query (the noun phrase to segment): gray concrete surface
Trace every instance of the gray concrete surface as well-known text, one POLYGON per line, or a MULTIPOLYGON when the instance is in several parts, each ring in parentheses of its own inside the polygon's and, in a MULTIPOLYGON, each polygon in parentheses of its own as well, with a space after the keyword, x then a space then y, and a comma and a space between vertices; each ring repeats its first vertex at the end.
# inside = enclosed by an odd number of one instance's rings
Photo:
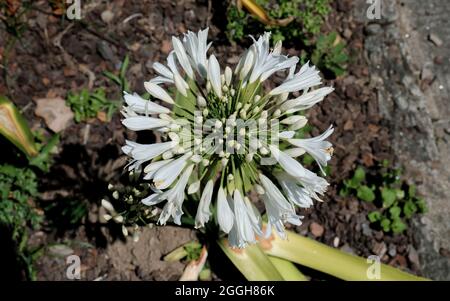
POLYGON ((353 16, 362 22, 367 34, 365 42, 365 49, 369 65, 372 89, 377 92, 380 111, 385 121, 391 129, 392 144, 401 165, 405 167, 406 175, 417 183, 419 192, 426 197, 429 210, 414 226, 417 234, 418 250, 424 274, 433 279, 450 280, 450 124, 450 3, 446 0, 381 0, 381 19, 368 20, 366 12, 370 5, 364 0, 356 0, 353 16))

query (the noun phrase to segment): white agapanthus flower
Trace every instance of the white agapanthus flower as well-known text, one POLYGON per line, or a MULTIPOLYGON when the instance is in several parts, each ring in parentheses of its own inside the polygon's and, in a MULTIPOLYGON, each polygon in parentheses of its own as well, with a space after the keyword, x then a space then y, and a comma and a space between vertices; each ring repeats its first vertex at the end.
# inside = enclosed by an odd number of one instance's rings
POLYGON ((154 192, 141 201, 146 205, 151 206, 166 202, 159 217, 159 223, 164 225, 169 220, 179 225, 185 209, 183 203, 188 195, 195 196, 198 201, 196 213, 191 213, 196 228, 201 228, 214 219, 222 231, 229 234, 230 244, 235 247, 244 247, 274 229, 284 238, 284 222, 301 225, 301 217, 296 212, 295 207, 309 208, 326 191, 328 184, 326 180, 303 166, 297 158, 307 153, 315 159, 322 171, 331 157, 333 149, 327 139, 333 132, 332 126, 320 136, 306 139, 299 137, 299 132, 307 123, 307 118, 299 113, 322 101, 334 89, 330 87, 317 88, 322 83, 319 71, 307 62, 296 71, 298 57, 289 57, 281 54, 281 43, 277 43, 271 51, 269 42, 271 33, 266 33, 257 39, 243 55, 233 71, 229 66, 221 67, 216 57, 207 53, 211 45, 207 43, 208 28, 197 33, 189 32, 181 39, 172 37, 173 51, 168 55, 167 66, 154 62, 153 67, 158 76, 143 85, 153 100, 147 100, 136 94, 124 93, 123 125, 132 131, 156 130, 163 136, 163 142, 150 144, 139 144, 128 140, 122 149, 131 159, 128 170, 143 169, 144 180, 149 181, 154 192), (263 231, 263 220, 259 212, 247 196, 252 189, 257 192, 265 206, 267 218, 267 230, 263 231), (278 86, 269 91, 265 90, 262 82, 270 78, 274 73, 285 74, 285 80, 278 86), (290 98, 292 92, 301 92, 299 97, 290 98), (159 105, 154 100, 159 100, 170 106, 159 105), (166 85, 174 86, 173 90, 167 90, 166 85))

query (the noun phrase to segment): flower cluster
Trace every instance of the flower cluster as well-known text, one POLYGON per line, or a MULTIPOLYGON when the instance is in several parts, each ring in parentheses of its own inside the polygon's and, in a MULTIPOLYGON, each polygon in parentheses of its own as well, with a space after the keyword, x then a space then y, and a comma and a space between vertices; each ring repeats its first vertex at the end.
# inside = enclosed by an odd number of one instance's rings
POLYGON ((149 130, 159 131, 164 142, 143 145, 128 140, 122 150, 132 159, 127 167, 131 170, 143 168, 144 180, 149 181, 154 192, 141 201, 150 206, 165 202, 158 221, 163 225, 170 220, 177 224, 181 224, 186 194, 199 196, 194 226, 199 229, 214 218, 222 231, 229 234, 229 241, 232 246, 243 247, 256 241, 256 237, 264 235, 262 217, 248 196, 251 191, 256 192, 264 203, 268 221, 266 233, 270 233, 273 228, 284 238, 284 222, 301 225, 301 216, 296 214, 295 206, 307 208, 324 193, 328 185, 326 180, 302 166, 297 159, 307 152, 314 158, 322 171, 331 157, 333 149, 330 143, 325 140, 334 132, 332 126, 317 138, 301 139, 298 134, 308 120, 300 113, 322 100, 334 89, 330 87, 315 88, 321 84, 320 72, 308 63, 295 70, 300 58, 281 55, 282 46, 280 42, 270 49, 270 33, 266 33, 257 39, 243 55, 234 70, 227 66, 222 70, 215 56, 206 54, 211 45, 207 43, 208 29, 196 33, 189 32, 181 39, 172 37, 173 51, 168 55, 167 66, 155 62, 153 68, 159 76, 143 84, 152 97, 171 106, 167 107, 134 94, 124 94, 126 105, 123 110, 123 125, 132 131, 149 130), (275 73, 286 75, 285 79, 280 85, 266 92, 262 83, 275 73), (166 90, 163 85, 173 85, 176 89, 166 90), (297 97, 291 97, 297 91, 303 92, 297 97))

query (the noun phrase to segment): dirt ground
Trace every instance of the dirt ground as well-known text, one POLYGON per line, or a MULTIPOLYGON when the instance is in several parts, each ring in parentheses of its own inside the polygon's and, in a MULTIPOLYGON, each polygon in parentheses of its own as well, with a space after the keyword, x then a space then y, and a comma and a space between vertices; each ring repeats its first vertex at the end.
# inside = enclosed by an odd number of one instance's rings
MULTIPOLYGON (((103 77, 101 72, 117 70, 126 54, 130 55, 130 67, 127 75, 133 90, 139 93, 144 92, 143 82, 153 76, 152 63, 156 61, 163 62, 171 49, 171 36, 190 30, 194 31, 210 26, 209 39, 214 42, 212 48, 219 60, 230 65, 235 65, 243 48, 229 43, 225 36, 224 7, 207 1, 182 0, 136 1, 115 0, 108 3, 93 1, 84 4, 81 22, 73 22, 54 15, 46 1, 36 1, 36 9, 28 14, 28 27, 21 40, 8 50, 7 71, 0 80, 0 94, 9 95, 20 108, 33 128, 46 128, 44 121, 35 115, 36 100, 42 98, 66 97, 67 92, 89 86, 95 87, 106 86, 108 94, 113 98, 120 99, 121 92, 103 77), (104 11, 112 12, 106 18, 104 11)), ((170 226, 144 229, 137 244, 131 237, 124 238, 116 228, 101 220, 100 199, 109 194, 108 185, 121 182, 126 160, 119 149, 126 138, 136 138, 122 127, 119 114, 115 114, 110 122, 103 122, 96 118, 84 123, 72 123, 63 131, 54 164, 48 174, 42 174, 39 184, 43 202, 64 204, 75 201, 87 205, 88 212, 81 222, 74 225, 57 213, 48 219, 44 228, 31 234, 29 245, 45 247, 45 251, 36 264, 39 280, 66 280, 64 257, 68 254, 79 254, 82 264, 82 278, 86 280, 173 280, 180 278, 185 262, 168 263, 161 260, 163 256, 179 246, 198 237, 195 231, 170 226), (58 229, 52 226, 57 221, 58 229)), ((330 188, 323 203, 318 203, 311 209, 300 212, 305 216, 303 225, 293 230, 350 253, 366 257, 373 254, 380 255, 383 262, 421 275, 421 267, 411 226, 404 234, 393 236, 370 228, 367 213, 376 208, 372 204, 363 202, 351 197, 339 197, 338 191, 343 179, 348 178, 356 167, 360 165, 370 168, 386 159, 397 164, 395 153, 390 146, 390 131, 380 114, 376 92, 370 84, 369 66, 364 53, 365 27, 352 17, 352 0, 333 1, 334 9, 323 28, 323 32, 337 31, 346 43, 351 58, 346 75, 327 82, 337 89, 321 104, 308 112, 308 117, 314 128, 312 135, 317 135, 333 123, 336 129, 330 140, 335 145, 335 154, 331 162, 330 188)), ((222 266, 232 266, 223 257, 212 255, 210 263, 214 272, 222 266)), ((5 55, 9 35, 0 28, 0 56, 5 55)), ((240 275, 234 270, 213 275, 214 279, 240 279, 240 275)), ((285 49, 291 55, 299 54, 300 49, 285 49)), ((324 279, 325 275, 314 275, 313 278, 324 279)))

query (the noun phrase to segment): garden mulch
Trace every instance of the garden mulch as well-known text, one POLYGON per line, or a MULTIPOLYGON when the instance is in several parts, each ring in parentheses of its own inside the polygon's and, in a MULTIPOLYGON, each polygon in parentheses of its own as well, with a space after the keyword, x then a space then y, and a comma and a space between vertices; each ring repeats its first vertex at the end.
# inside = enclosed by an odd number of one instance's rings
MULTIPOLYGON (((3 76, 0 80, 0 94, 7 94, 23 112, 33 129, 46 128, 45 122, 35 115, 35 100, 41 98, 65 97, 68 91, 79 90, 85 86, 106 87, 110 98, 119 99, 122 93, 101 74, 105 71, 117 71, 125 54, 130 54, 130 65, 127 75, 133 90, 139 93, 144 92, 143 83, 154 75, 151 66, 154 61, 164 62, 171 48, 171 35, 179 35, 187 30, 196 31, 209 25, 215 53, 222 63, 235 65, 242 47, 226 42, 223 7, 215 7, 208 1, 179 0, 137 1, 116 0, 109 3, 95 1, 84 6, 82 22, 72 22, 54 14, 46 1, 36 1, 35 8, 27 14, 27 30, 8 52, 6 47, 11 35, 0 29, 0 56, 8 57, 3 76)), ((115 114, 109 123, 96 118, 82 123, 71 122, 61 135, 61 142, 50 172, 39 177, 43 203, 73 204, 74 202, 84 204, 88 211, 85 217, 75 225, 57 216, 49 217, 44 228, 31 234, 29 245, 46 246, 44 254, 37 260, 38 280, 66 280, 64 255, 71 252, 81 256, 83 279, 116 280, 177 280, 185 264, 163 262, 162 256, 196 236, 194 231, 172 227, 145 229, 138 243, 133 243, 131 237, 123 238, 118 231, 101 220, 100 200, 109 193, 107 186, 121 181, 126 160, 119 149, 126 139, 137 138, 122 128, 119 114, 115 114)), ((319 105, 310 110, 307 115, 314 128, 311 135, 317 135, 332 124, 337 128, 331 137, 335 150, 328 179, 332 183, 322 203, 318 203, 311 209, 299 211, 305 216, 303 225, 293 230, 350 253, 366 257, 373 254, 381 256, 383 262, 420 274, 420 267, 411 230, 395 236, 371 229, 366 215, 375 207, 351 197, 342 198, 337 194, 342 180, 351 176, 354 169, 361 165, 369 169, 386 159, 396 162, 389 144, 389 130, 379 115, 376 93, 369 85, 368 67, 363 54, 364 32, 362 26, 351 17, 351 1, 335 1, 333 10, 322 32, 337 31, 347 46, 351 58, 346 75, 326 82, 337 89, 319 105)), ((286 49, 290 55, 298 54, 301 49, 286 49)), ((232 273, 216 276, 222 279, 237 276, 232 273)), ((220 267, 220 262, 213 257, 212 268, 220 267)), ((138 136, 140 140, 149 142, 150 137, 138 136)), ((320 280, 323 275, 313 275, 320 280)))

